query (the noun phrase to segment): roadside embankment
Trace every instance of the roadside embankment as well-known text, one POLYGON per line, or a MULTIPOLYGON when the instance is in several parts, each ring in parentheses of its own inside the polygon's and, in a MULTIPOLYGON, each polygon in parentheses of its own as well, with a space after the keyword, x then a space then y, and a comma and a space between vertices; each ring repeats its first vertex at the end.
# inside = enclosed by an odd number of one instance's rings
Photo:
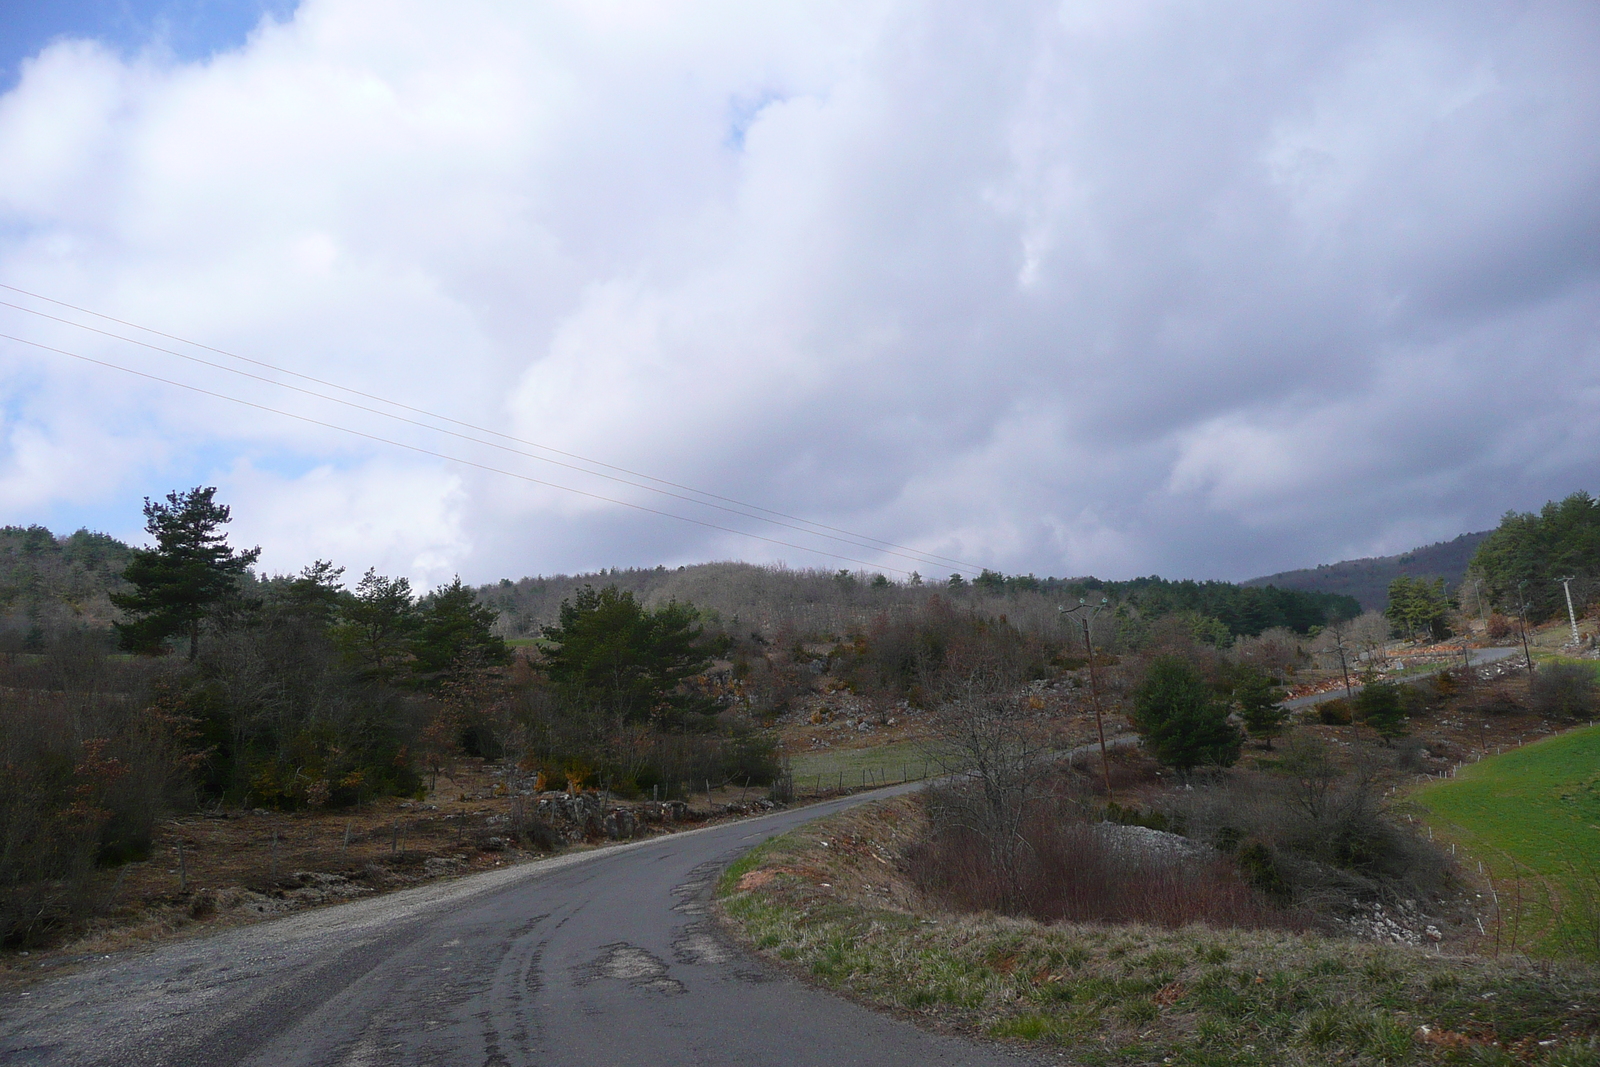
POLYGON ((1440 955, 1419 949, 1308 934, 1187 927, 1041 923, 997 916, 940 914, 927 906, 906 875, 905 852, 927 829, 919 799, 906 796, 818 821, 758 848, 730 868, 718 887, 723 920, 747 945, 832 990, 945 1029, 1055 1047, 1079 1063, 1268 1065, 1442 1063, 1523 1063, 1554 1067, 1600 1064, 1600 973, 1585 967, 1440 955))

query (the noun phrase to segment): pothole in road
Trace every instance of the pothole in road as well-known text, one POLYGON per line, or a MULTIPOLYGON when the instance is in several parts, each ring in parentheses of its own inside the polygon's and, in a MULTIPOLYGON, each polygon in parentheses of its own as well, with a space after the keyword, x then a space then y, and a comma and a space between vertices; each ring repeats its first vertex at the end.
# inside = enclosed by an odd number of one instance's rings
POLYGON ((672 895, 678 900, 671 909, 682 914, 703 915, 709 910, 711 885, 723 868, 725 862, 719 859, 699 865, 690 871, 688 880, 672 889, 672 895))
POLYGON ((612 979, 626 982, 632 987, 668 994, 678 994, 686 991, 682 983, 667 976, 667 965, 651 952, 624 942, 605 946, 601 955, 594 962, 579 970, 577 978, 580 985, 602 978, 612 979))
POLYGON ((675 958, 682 964, 722 964, 733 958, 729 951, 710 930, 707 924, 702 922, 687 926, 673 944, 675 958))

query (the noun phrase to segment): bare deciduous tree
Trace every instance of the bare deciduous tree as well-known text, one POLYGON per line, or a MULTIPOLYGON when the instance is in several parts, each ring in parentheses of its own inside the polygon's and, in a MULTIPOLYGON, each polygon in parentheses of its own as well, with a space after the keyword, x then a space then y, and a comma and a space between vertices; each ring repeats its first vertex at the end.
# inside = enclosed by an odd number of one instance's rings
MULTIPOLYGON (((965 780, 937 794, 933 807, 934 818, 971 830, 990 852, 991 869, 1001 873, 1007 898, 1015 898, 1022 890, 1029 848, 1022 832, 1028 816, 1044 794, 1043 784, 1050 771, 1047 730, 1023 691, 1023 660, 1016 643, 996 640, 978 643, 951 656, 937 679, 930 679, 927 689, 938 694, 936 717, 945 763, 951 771, 965 774, 965 780)), ((1006 908, 1021 904, 1018 899, 1007 899, 1006 908)))

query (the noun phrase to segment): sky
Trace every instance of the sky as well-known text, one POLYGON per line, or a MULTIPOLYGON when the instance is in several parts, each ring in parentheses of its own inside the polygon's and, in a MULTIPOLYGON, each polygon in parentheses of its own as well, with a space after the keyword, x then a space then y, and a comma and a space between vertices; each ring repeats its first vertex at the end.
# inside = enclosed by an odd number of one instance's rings
POLYGON ((142 539, 142 499, 207 484, 234 510, 234 543, 261 546, 264 570, 289 573, 320 557, 422 584, 725 559, 942 577, 951 571, 1237 579, 1440 541, 1600 483, 1600 6, 1573 2, 1026 2, 825 2, 79 0, 50 5, 0 2, 0 286, 0 521, 142 539))

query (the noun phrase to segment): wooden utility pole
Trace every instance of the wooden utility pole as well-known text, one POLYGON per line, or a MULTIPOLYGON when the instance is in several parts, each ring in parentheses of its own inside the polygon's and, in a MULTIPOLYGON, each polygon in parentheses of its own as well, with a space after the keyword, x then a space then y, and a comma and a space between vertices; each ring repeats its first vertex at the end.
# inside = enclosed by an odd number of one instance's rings
POLYGON ((1093 617, 1110 602, 1104 597, 1100 604, 1090 609, 1081 597, 1078 606, 1072 609, 1057 608, 1064 617, 1086 611, 1078 619, 1082 627, 1090 674, 1091 700, 1095 716, 1102 759, 1103 778, 1108 804, 1113 796, 1109 770, 1109 759, 1099 698, 1097 673, 1091 636, 1090 623, 1093 617))
POLYGON ((1521 637, 1524 648, 1526 665, 1531 676, 1535 670, 1527 637, 1526 614, 1526 603, 1524 591, 1525 581, 1519 581, 1518 585, 1519 597, 1519 620, 1521 637))

